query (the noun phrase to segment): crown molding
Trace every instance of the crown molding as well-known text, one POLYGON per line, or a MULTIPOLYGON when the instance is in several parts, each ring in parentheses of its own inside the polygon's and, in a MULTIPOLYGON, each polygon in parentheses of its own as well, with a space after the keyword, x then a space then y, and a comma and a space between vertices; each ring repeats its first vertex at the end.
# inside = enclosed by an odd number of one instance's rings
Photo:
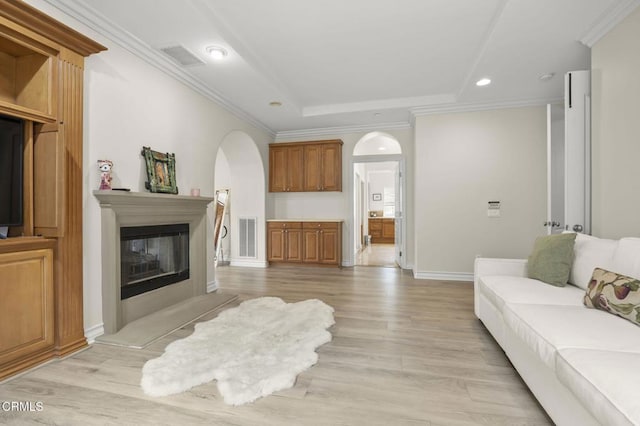
POLYGON ((289 140, 295 138, 300 138, 335 135, 350 133, 356 133, 376 131, 395 130, 404 130, 409 129, 412 127, 410 123, 406 122, 397 122, 393 123, 387 123, 360 125, 331 127, 310 129, 284 131, 276 132, 275 141, 289 140))
POLYGON ((346 113, 368 111, 414 107, 428 105, 437 105, 453 103, 457 100, 455 94, 436 94, 438 95, 384 99, 358 102, 335 104, 319 105, 303 107, 302 112, 303 117, 307 117, 346 113))
POLYGON ((489 110, 538 106, 554 103, 563 102, 563 97, 558 98, 521 100, 478 103, 462 103, 444 106, 431 106, 415 108, 411 109, 412 123, 415 123, 415 118, 421 116, 440 114, 446 113, 467 112, 489 110))
POLYGON ((594 25, 579 41, 591 49, 598 41, 626 17, 640 5, 640 0, 622 0, 603 14, 594 25))
POLYGON ((208 87, 202 82, 188 73, 166 56, 124 29, 106 19, 99 13, 79 0, 43 0, 54 7, 112 41, 136 56, 210 100, 217 104, 238 118, 268 133, 271 137, 275 137, 275 132, 264 124, 233 104, 216 91, 208 87))

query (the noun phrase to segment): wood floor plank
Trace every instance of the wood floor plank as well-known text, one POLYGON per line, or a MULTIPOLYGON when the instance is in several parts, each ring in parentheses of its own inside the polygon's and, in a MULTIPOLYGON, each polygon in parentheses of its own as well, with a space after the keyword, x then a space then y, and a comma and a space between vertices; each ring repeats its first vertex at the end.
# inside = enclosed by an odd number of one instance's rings
MULTIPOLYGON (((471 284, 420 280, 415 280, 410 273, 394 268, 359 267, 338 269, 285 267, 263 269, 230 267, 218 268, 216 279, 222 292, 239 294, 238 301, 228 307, 237 306, 241 301, 263 296, 280 297, 288 302, 317 298, 334 307, 336 324, 331 328, 334 340, 318 349, 319 363, 300 375, 294 387, 240 407, 225 405, 213 381, 177 395, 155 398, 145 395, 140 388, 141 369, 145 362, 160 355, 168 344, 193 333, 194 324, 190 324, 140 350, 97 344, 85 351, 63 360, 56 361, 0 384, 0 401, 41 401, 44 405, 42 412, 0 412, 0 424, 50 424, 83 425, 87 424, 274 425, 442 425, 450 426, 493 425, 539 426, 552 424, 490 335, 473 314, 473 288, 471 284)), ((216 312, 197 320, 205 321, 217 316, 216 312)))

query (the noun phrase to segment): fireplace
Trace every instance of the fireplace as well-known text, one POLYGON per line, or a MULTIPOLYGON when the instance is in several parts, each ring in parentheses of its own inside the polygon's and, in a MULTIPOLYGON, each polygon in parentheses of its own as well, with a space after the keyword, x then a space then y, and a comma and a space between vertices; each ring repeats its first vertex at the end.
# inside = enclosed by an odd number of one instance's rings
POLYGON ((120 296, 122 300, 150 291, 185 280, 189 278, 189 224, 171 224, 167 225, 120 227, 120 238, 121 287, 120 296))
POLYGON ((114 334, 128 323, 196 296, 202 295, 215 288, 207 283, 207 206, 214 198, 151 193, 143 193, 116 191, 94 191, 95 197, 99 200, 102 213, 102 313, 105 334, 114 334))

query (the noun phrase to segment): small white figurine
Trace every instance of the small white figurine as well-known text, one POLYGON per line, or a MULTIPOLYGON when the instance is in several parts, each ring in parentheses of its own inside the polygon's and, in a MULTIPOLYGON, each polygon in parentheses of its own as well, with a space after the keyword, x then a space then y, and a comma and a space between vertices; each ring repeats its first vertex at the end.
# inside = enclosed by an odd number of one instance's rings
POLYGON ((97 160, 98 164, 101 175, 101 180, 99 190, 111 190, 111 183, 112 179, 111 174, 111 170, 113 166, 113 162, 109 160, 97 160))

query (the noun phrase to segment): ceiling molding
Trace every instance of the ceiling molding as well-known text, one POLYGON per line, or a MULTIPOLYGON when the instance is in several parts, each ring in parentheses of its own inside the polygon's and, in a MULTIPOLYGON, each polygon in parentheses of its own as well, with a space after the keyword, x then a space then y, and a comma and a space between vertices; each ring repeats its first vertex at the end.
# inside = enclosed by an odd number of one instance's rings
POLYGON ((412 123, 415 124, 415 118, 421 116, 449 113, 466 112, 501 109, 526 107, 533 106, 538 106, 563 102, 563 98, 553 98, 549 99, 536 99, 509 101, 478 103, 463 103, 441 107, 424 107, 414 108, 409 111, 412 117, 412 123))
POLYGON ((321 136, 337 135, 351 133, 356 133, 376 131, 401 130, 410 129, 411 125, 406 122, 398 122, 394 123, 385 123, 364 125, 346 126, 332 127, 311 129, 286 131, 276 132, 275 141, 281 141, 296 138, 301 138, 321 136))
POLYGON ((593 26, 579 41, 591 49, 598 41, 626 17, 640 5, 640 0, 622 0, 603 14, 593 26))
POLYGON ((359 102, 336 104, 303 107, 302 116, 307 117, 357 112, 395 109, 415 107, 427 105, 433 105, 450 104, 456 102, 456 96, 453 94, 439 94, 435 95, 386 99, 359 102))
POLYGON ((131 53, 163 72, 174 78, 208 99, 214 102, 238 118, 268 133, 271 137, 275 137, 275 132, 267 126, 230 102, 217 92, 209 88, 198 79, 193 77, 165 55, 153 48, 125 30, 109 21, 96 11, 79 0, 45 0, 46 2, 122 47, 131 53))

